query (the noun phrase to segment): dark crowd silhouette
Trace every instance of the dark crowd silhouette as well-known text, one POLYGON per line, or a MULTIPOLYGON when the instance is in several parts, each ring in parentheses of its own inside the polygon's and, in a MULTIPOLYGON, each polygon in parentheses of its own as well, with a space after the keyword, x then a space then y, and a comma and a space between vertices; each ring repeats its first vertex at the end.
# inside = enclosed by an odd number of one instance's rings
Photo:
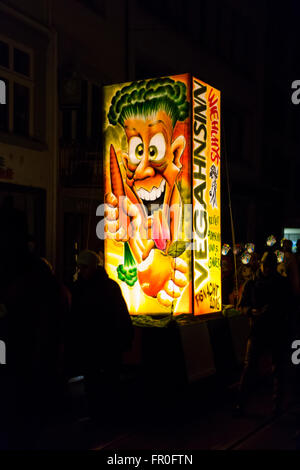
POLYGON ((71 289, 60 283, 54 273, 51 265, 46 259, 38 257, 32 247, 32 239, 27 236, 26 220, 23 213, 14 208, 12 199, 8 197, 0 209, 1 228, 0 233, 1 260, 0 265, 0 302, 1 308, 0 325, 1 339, 6 345, 6 366, 1 368, 1 388, 3 412, 1 429, 6 431, 1 438, 0 447, 6 448, 23 449, 29 448, 41 428, 66 411, 66 385, 73 376, 82 374, 85 378, 85 385, 91 417, 107 420, 107 411, 116 409, 119 378, 122 352, 130 348, 133 338, 133 326, 119 287, 115 282, 109 279, 103 267, 99 265, 100 258, 96 253, 86 250, 78 256, 78 278, 71 289))
POLYGON ((291 355, 291 345, 294 339, 300 339, 300 239, 296 244, 296 252, 293 254, 293 242, 287 239, 277 240, 273 235, 268 237, 261 255, 255 252, 255 245, 251 243, 236 245, 233 249, 225 243, 222 248, 222 284, 223 302, 233 306, 249 319, 249 336, 246 349, 243 368, 239 383, 236 403, 233 412, 235 417, 239 417, 244 414, 250 392, 258 375, 259 363, 263 355, 268 352, 271 358, 273 377, 273 415, 278 415, 283 411, 286 392, 286 374, 291 355))

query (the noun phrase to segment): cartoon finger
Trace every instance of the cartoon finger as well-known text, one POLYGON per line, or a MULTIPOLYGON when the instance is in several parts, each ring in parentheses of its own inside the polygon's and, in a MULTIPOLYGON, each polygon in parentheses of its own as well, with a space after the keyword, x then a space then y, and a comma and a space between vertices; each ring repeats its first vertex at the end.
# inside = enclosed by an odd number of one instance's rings
POLYGON ((187 283, 187 279, 185 275, 181 272, 177 270, 175 270, 174 275, 173 273, 172 279, 176 285, 180 287, 184 287, 187 283))
POLYGON ((109 231, 105 231, 105 239, 120 241, 127 241, 128 239, 126 232, 126 231, 123 226, 118 231, 114 232, 109 231))
POLYGON ((119 217, 119 212, 118 208, 116 208, 110 205, 105 205, 105 208, 104 215, 107 220, 117 220, 119 217))
POLYGON ((165 283, 164 288, 167 294, 172 297, 175 298, 180 297, 181 291, 180 293, 180 288, 171 280, 170 280, 165 283))
POLYGON ((129 236, 137 239, 139 246, 142 251, 144 247, 142 239, 146 237, 146 233, 144 230, 142 223, 142 218, 138 208, 134 203, 133 204, 127 196, 123 201, 122 207, 124 211, 131 219, 129 227, 129 236))
POLYGON ((144 260, 149 256, 150 252, 153 248, 155 244, 153 240, 145 240, 145 243, 143 245, 143 254, 142 259, 144 260))
POLYGON ((143 260, 144 246, 144 244, 142 240, 138 231, 133 236, 129 235, 131 234, 130 226, 128 232, 129 237, 129 241, 130 247, 132 251, 136 261, 139 265, 143 260))
POLYGON ((139 219, 134 218, 130 223, 128 229, 128 231, 129 237, 137 239, 141 249, 144 250, 145 241, 147 240, 146 234, 141 226, 141 223, 139 219))
POLYGON ((174 269, 181 271, 182 273, 186 273, 187 271, 187 263, 182 259, 178 257, 173 259, 173 263, 172 264, 174 269))
POLYGON ((136 235, 140 235, 140 230, 141 222, 139 218, 140 217, 134 217, 130 223, 129 228, 129 236, 131 237, 135 237, 136 235))
POLYGON ((118 205, 118 200, 116 196, 111 192, 105 195, 105 203, 106 203, 114 207, 117 207, 118 205))
POLYGON ((143 241, 139 236, 135 238, 136 244, 139 249, 142 252, 140 253, 144 253, 145 248, 144 245, 143 241))
POLYGON ((120 227, 120 228, 116 234, 116 240, 119 241, 128 241, 128 235, 127 231, 124 227, 120 227))
POLYGON ((141 220, 141 217, 137 206, 127 197, 123 197, 121 201, 122 207, 125 213, 130 217, 139 217, 141 220))
POLYGON ((119 221, 117 220, 113 221, 107 221, 104 227, 104 231, 106 232, 115 233, 119 230, 120 226, 119 225, 119 221))
POLYGON ((165 290, 162 290, 158 292, 157 297, 158 301, 163 305, 167 307, 171 306, 173 301, 173 298, 166 293, 165 290))

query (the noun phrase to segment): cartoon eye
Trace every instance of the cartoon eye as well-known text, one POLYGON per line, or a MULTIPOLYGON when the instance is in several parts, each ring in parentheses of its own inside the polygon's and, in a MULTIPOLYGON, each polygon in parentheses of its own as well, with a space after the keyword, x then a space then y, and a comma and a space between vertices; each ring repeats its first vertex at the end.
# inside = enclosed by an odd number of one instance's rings
POLYGON ((135 164, 139 164, 144 154, 144 145, 140 137, 133 137, 130 139, 129 146, 129 159, 131 163, 135 164))
POLYGON ((165 155, 166 150, 166 146, 165 139, 162 133, 157 133, 159 134, 154 135, 150 141, 149 150, 149 160, 155 161, 159 161, 163 159, 165 155))

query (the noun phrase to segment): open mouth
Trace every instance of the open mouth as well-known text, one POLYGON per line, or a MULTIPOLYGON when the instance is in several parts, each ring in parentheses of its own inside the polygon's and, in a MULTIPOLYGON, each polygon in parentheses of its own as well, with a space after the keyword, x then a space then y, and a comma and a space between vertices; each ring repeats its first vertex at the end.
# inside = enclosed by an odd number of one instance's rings
POLYGON ((143 204, 147 210, 148 215, 150 215, 162 205, 164 201, 165 191, 166 187, 165 186, 166 181, 163 179, 160 184, 158 188, 157 187, 153 187, 150 191, 145 190, 147 189, 141 188, 137 189, 137 193, 143 204))

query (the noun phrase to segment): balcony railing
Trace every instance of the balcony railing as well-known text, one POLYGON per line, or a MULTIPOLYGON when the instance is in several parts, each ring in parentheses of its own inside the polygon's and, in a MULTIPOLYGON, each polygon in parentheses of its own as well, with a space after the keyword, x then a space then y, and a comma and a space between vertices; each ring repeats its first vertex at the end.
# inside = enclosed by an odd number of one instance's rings
POLYGON ((82 144, 74 143, 61 143, 59 152, 60 154, 60 180, 62 185, 66 187, 92 187, 98 187, 102 185, 102 154, 98 151, 87 150, 82 144))

